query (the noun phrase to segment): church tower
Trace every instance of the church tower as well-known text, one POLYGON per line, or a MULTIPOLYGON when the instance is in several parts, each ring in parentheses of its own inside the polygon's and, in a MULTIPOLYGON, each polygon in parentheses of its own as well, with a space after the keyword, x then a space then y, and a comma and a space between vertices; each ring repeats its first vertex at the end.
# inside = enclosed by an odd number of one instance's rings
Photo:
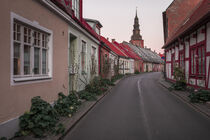
POLYGON ((134 20, 134 24, 133 27, 134 27, 133 31, 133 35, 131 37, 130 43, 139 47, 144 48, 144 40, 142 40, 142 36, 140 35, 139 20, 137 14, 137 9, 136 11, 136 15, 134 20))

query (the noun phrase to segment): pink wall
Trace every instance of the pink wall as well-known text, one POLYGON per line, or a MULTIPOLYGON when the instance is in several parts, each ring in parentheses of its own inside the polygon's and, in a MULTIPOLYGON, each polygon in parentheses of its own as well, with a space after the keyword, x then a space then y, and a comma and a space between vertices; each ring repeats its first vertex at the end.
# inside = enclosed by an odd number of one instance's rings
POLYGON ((51 103, 57 99, 57 93, 60 92, 68 93, 68 24, 63 20, 38 2, 33 0, 23 0, 19 1, 9 0, 5 0, 1 2, 0 9, 1 24, 0 29, 1 32, 0 37, 0 45, 1 49, 0 54, 0 63, 1 67, 0 72, 1 76, 0 81, 0 123, 1 123, 10 119, 15 118, 22 114, 29 109, 31 102, 31 98, 35 96, 41 96, 45 100, 51 103), (10 17, 11 19, 10 13, 11 11, 31 21, 36 21, 42 26, 53 31, 53 76, 51 80, 47 81, 40 82, 28 84, 16 85, 10 85, 10 75, 12 71, 10 69, 11 62, 10 47, 11 49, 10 41, 11 43, 10 36, 11 36, 10 31, 11 31, 10 26, 10 17))

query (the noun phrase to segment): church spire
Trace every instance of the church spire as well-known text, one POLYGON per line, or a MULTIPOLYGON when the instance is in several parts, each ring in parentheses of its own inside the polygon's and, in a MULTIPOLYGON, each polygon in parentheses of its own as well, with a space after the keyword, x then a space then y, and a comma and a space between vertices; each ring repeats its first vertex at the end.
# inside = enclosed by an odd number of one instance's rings
POLYGON ((140 34, 139 21, 137 13, 137 6, 136 8, 136 15, 134 19, 133 31, 133 35, 131 37, 131 41, 130 42, 134 45, 136 45, 143 48, 144 46, 143 42, 142 37, 140 34))
POLYGON ((134 29, 133 30, 133 34, 131 38, 131 40, 141 40, 142 38, 140 34, 139 23, 138 17, 137 14, 137 7, 136 10, 136 15, 134 21, 134 26, 133 24, 134 29))
POLYGON ((138 19, 137 12, 137 8, 139 7, 136 7, 136 16, 138 19))

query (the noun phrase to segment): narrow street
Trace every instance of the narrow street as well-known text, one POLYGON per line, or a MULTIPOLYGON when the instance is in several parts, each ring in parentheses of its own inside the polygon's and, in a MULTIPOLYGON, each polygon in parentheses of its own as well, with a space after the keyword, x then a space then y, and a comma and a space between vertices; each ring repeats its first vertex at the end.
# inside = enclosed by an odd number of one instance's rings
POLYGON ((158 81, 162 73, 147 73, 136 76, 130 77, 121 81, 117 86, 112 89, 110 94, 105 97, 65 136, 64 140, 141 140, 208 140, 210 137, 210 120, 200 114, 174 96, 170 94, 168 90, 159 85, 158 81))

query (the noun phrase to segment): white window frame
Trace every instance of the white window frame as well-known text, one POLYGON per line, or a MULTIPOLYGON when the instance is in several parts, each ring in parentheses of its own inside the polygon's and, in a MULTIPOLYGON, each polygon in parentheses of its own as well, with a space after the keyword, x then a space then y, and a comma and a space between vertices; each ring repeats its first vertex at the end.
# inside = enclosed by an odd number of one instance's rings
MULTIPOLYGON (((53 74, 53 41, 52 43, 53 36, 53 32, 50 30, 44 27, 40 26, 38 22, 36 21, 31 21, 13 12, 11 12, 10 15, 11 15, 10 34, 10 43, 11 49, 10 56, 11 60, 10 67, 10 80, 11 85, 17 85, 34 83, 39 82, 47 81, 52 80, 53 74), (49 34, 48 39, 48 45, 47 68, 48 73, 47 75, 25 76, 18 76, 18 77, 13 74, 14 65, 13 58, 14 45, 13 34, 13 25, 15 21, 16 20, 21 23, 22 23, 21 26, 31 27, 38 30, 39 32, 39 30, 47 34, 49 34)), ((32 62, 33 63, 29 65, 33 65, 34 61, 34 55, 31 51, 32 56, 30 56, 30 62, 32 62)), ((31 40, 33 40, 33 35, 32 38, 31 40)), ((33 49, 29 50, 32 51, 33 51, 33 49)), ((32 42, 31 44, 33 45, 32 42)), ((19 54, 22 55, 24 54, 19 54)), ((22 57, 24 56, 19 56, 22 57)), ((23 57, 22 60, 23 62, 23 57)), ((21 65, 23 65, 22 63, 21 65)), ((21 73, 23 73, 22 71, 21 73)), ((41 68, 40 69, 41 71, 41 68)))

